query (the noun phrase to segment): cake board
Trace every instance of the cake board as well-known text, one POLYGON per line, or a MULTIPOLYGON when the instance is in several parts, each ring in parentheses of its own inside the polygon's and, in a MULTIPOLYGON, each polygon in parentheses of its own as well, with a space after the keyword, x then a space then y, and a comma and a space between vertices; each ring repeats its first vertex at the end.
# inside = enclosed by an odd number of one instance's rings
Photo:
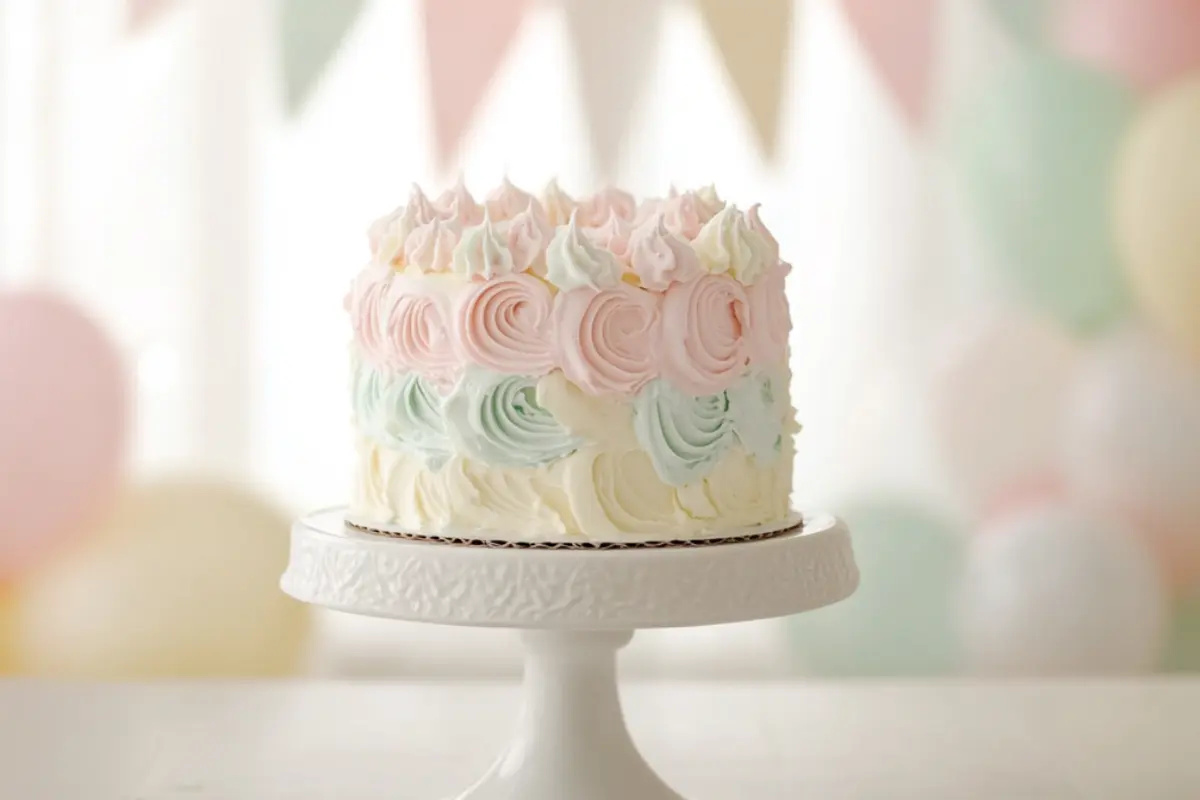
POLYGON ((344 508, 314 512, 293 524, 289 565, 280 583, 285 592, 298 600, 350 613, 429 623, 519 629, 525 652, 522 708, 512 743, 485 776, 454 800, 681 800, 641 757, 625 725, 618 694, 616 655, 637 629, 702 626, 779 617, 805 612, 850 597, 859 582, 848 531, 843 522, 827 515, 797 517, 772 527, 743 530, 748 541, 694 546, 581 549, 498 548, 396 538, 348 527, 344 508))

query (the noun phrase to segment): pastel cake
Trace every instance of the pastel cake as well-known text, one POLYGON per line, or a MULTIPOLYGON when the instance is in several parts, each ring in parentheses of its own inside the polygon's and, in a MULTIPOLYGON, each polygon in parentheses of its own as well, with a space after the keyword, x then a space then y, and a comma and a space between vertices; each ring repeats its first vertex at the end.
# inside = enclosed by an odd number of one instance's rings
POLYGON ((551 182, 539 199, 506 181, 478 203, 461 183, 432 200, 415 186, 407 203, 369 227, 370 261, 356 277, 345 302, 353 324, 352 402, 358 461, 348 521, 366 528, 409 535, 522 542, 634 543, 722 538, 789 525, 795 422, 789 398, 788 335, 791 327, 784 285, 789 269, 754 205, 743 212, 708 188, 643 201, 615 188, 576 201, 551 182))

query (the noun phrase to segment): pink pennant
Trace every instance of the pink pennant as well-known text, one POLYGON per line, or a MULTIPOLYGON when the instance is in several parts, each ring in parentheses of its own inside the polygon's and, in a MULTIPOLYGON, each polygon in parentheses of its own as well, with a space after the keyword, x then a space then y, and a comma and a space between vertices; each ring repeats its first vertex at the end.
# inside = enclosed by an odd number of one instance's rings
POLYGON ((925 119, 934 51, 934 33, 937 23, 938 0, 841 0, 845 15, 860 40, 880 78, 899 104, 901 110, 911 124, 918 125, 925 119))
POLYGON ((474 112, 498 69, 530 5, 530 0, 423 0, 423 8, 438 161, 444 168, 468 129, 474 112))
POLYGON ((135 32, 141 30, 150 23, 172 4, 172 0, 127 0, 127 11, 126 15, 128 31, 135 32))

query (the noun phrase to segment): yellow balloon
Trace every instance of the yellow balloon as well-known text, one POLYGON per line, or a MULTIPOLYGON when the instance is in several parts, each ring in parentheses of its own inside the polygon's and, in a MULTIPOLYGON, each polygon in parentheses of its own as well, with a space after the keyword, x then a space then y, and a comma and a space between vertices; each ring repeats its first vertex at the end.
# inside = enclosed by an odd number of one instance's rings
POLYGON ((18 606, 16 592, 9 586, 0 586, 0 675, 10 675, 17 671, 17 650, 16 643, 17 617, 16 613, 18 606))
POLYGON ((262 676, 295 673, 301 666, 310 632, 310 609, 284 595, 277 585, 288 556, 289 519, 243 490, 223 483, 199 480, 174 480, 128 489, 104 528, 21 585, 19 645, 26 673, 106 679, 161 677, 262 676))
POLYGON ((1152 321, 1200 357, 1200 77, 1180 85, 1153 102, 1135 125, 1125 149, 1119 169, 1116 204, 1117 226, 1131 285, 1152 321))

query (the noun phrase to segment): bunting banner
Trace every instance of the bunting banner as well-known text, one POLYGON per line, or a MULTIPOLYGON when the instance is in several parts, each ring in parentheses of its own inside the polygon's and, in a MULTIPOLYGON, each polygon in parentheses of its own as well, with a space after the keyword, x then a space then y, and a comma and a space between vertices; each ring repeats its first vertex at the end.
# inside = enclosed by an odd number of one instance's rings
POLYGON ((282 48, 286 106, 289 114, 295 114, 303 107, 320 77, 341 46, 362 10, 365 0, 282 0, 279 11, 282 30, 282 48))
POLYGON ((439 167, 445 168, 468 130, 477 107, 485 95, 530 7, 532 0, 421 0, 428 62, 434 134, 439 167))
POLYGON ((793 0, 697 0, 698 7, 723 61, 732 83, 744 106, 763 152, 770 158, 777 156, 781 105, 792 35, 793 0))
POLYGON ((126 0, 126 30, 131 33, 138 33, 152 23, 170 6, 174 4, 174 0, 126 0))
POLYGON ((1056 0, 989 0, 988 5, 999 21, 1017 43, 1023 45, 1039 44, 1045 36, 1049 25, 1049 19, 1054 9, 1056 0))
POLYGON ((577 64, 585 116, 599 176, 605 182, 615 181, 622 146, 639 100, 653 66, 662 23, 662 0, 563 0, 568 29, 577 64))
POLYGON ((841 0, 845 16, 866 52, 876 74, 894 99, 907 121, 915 127, 923 124, 927 111, 934 53, 938 0, 841 0))

